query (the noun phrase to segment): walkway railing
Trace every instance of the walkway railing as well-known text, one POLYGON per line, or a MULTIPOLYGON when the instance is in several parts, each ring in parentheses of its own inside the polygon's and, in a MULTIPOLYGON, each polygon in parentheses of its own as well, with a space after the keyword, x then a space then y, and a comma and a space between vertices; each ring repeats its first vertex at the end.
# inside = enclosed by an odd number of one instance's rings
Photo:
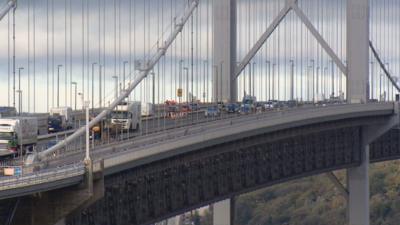
POLYGON ((68 178, 80 176, 84 175, 85 171, 85 168, 82 162, 74 164, 62 167, 47 169, 49 170, 42 170, 33 173, 23 174, 19 176, 1 177, 0 180, 0 191, 25 187, 30 186, 62 180, 68 178))

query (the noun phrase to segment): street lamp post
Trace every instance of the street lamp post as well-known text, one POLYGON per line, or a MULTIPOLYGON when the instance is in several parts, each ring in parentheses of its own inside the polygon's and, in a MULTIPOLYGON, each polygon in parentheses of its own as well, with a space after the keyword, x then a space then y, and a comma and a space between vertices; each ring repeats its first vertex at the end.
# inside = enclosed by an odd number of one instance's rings
POLYGON ((18 94, 18 102, 19 100, 18 109, 19 115, 21 115, 22 111, 22 90, 18 90, 16 91, 18 94))
POLYGON ((319 93, 319 72, 320 68, 318 65, 316 68, 316 94, 318 97, 319 93))
POLYGON ((382 80, 383 74, 380 74, 379 87, 379 101, 382 101, 382 80))
POLYGON ((218 91, 218 67, 217 65, 213 65, 213 69, 215 69, 215 77, 214 75, 215 80, 212 79, 211 81, 213 88, 213 94, 215 97, 214 96, 215 102, 218 102, 218 94, 219 96, 218 91), (212 83, 215 82, 215 85, 212 83))
POLYGON ((112 76, 113 79, 115 79, 115 99, 119 98, 118 97, 118 76, 112 76))
MULTIPOLYGON (((99 103, 99 107, 101 108, 103 107, 102 100, 103 100, 102 97, 103 99, 102 94, 102 70, 103 66, 101 65, 99 65, 99 101, 100 99, 99 103)), ((103 82, 105 82, 104 80, 103 82)))
POLYGON ((155 74, 154 69, 151 73, 152 77, 152 104, 153 106, 151 107, 155 107, 155 74))
POLYGON ((94 110, 94 67, 97 63, 95 62, 93 63, 92 64, 92 94, 91 98, 92 106, 92 113, 94 110))
MULTIPOLYGON (((274 100, 280 99, 279 98, 279 94, 278 97, 277 99, 275 97, 275 68, 276 64, 274 62, 272 65, 272 99, 274 100)), ((278 91, 279 89, 279 77, 278 79, 278 91)))
POLYGON ((313 82, 312 77, 310 79, 311 74, 310 76, 311 73, 309 72, 312 70, 312 66, 308 66, 308 77, 309 79, 307 83, 307 101, 310 101, 310 91, 309 86, 310 88, 310 82, 313 82))
POLYGON ((125 90, 126 86, 125 88, 126 76, 126 66, 129 62, 128 61, 124 61, 123 64, 123 90, 125 90))
POLYGON ((325 100, 327 96, 329 99, 329 94, 326 93, 329 93, 327 85, 327 83, 326 83, 328 79, 327 77, 328 73, 328 68, 326 67, 324 67, 324 69, 322 73, 323 79, 322 78, 323 84, 323 93, 324 91, 323 95, 325 100))
POLYGON ((63 65, 58 65, 57 68, 57 107, 61 107, 59 105, 59 101, 60 95, 59 97, 60 89, 59 91, 60 85, 60 76, 59 78, 60 73, 60 69, 62 66, 63 65))
POLYGON ((315 85, 314 83, 315 81, 315 68, 314 70, 315 64, 315 60, 311 60, 312 66, 311 64, 312 70, 312 97, 314 102, 315 100, 315 87, 314 89, 315 85))
MULTIPOLYGON (((18 90, 16 91, 17 93, 21 92, 21 71, 25 69, 23 67, 19 67, 18 70, 18 90)), ((19 95, 18 99, 19 103, 19 112, 22 112, 20 111, 22 107, 20 107, 21 104, 20 103, 21 99, 19 95)))
POLYGON ((370 62, 371 66, 371 83, 370 87, 371 91, 371 98, 374 99, 374 90, 375 86, 374 83, 374 63, 372 62, 370 62))
POLYGON ((89 123, 89 111, 90 101, 85 101, 85 105, 86 113, 86 152, 84 161, 87 163, 91 162, 90 161, 90 143, 89 141, 90 137, 89 128, 90 130, 89 123))
POLYGON ((85 107, 84 96, 84 92, 80 93, 82 92, 78 93, 78 94, 80 97, 81 98, 82 110, 83 111, 85 107))
MULTIPOLYGON (((204 82, 203 86, 204 84, 203 91, 203 103, 206 103, 206 95, 208 96, 208 91, 206 89, 206 84, 208 88, 208 79, 206 79, 206 77, 208 78, 207 74, 209 73, 205 71, 208 71, 207 67, 207 63, 208 63, 206 59, 204 62, 203 60, 203 64, 204 70, 203 69, 204 77, 204 82)), ((208 99, 208 98, 207 96, 207 101, 208 99)))
MULTIPOLYGON (((74 94, 75 92, 74 105, 74 110, 78 109, 77 108, 77 82, 71 82, 71 91, 72 89, 73 84, 75 86, 75 90, 74 94)), ((71 108, 72 106, 72 95, 71 97, 71 108)))
POLYGON ((185 67, 183 68, 186 73, 186 90, 187 88, 186 93, 186 100, 188 104, 189 100, 189 71, 188 67, 185 67))
POLYGON ((332 89, 331 94, 331 96, 334 97, 335 93, 335 84, 334 69, 334 63, 332 59, 331 64, 331 91, 332 89))
POLYGON ((256 62, 253 62, 252 65, 252 78, 251 76, 252 82, 251 81, 252 85, 252 89, 251 91, 253 92, 251 94, 254 98, 255 94, 255 83, 256 69, 255 64, 256 66, 256 62))
POLYGON ((294 98, 294 60, 290 60, 291 66, 291 74, 290 83, 291 81, 290 88, 290 100, 292 100, 293 102, 294 98))
MULTIPOLYGON (((182 74, 183 76, 182 71, 182 63, 185 61, 181 59, 179 62, 179 89, 182 89, 182 74)), ((179 97, 179 102, 180 104, 181 97, 177 96, 179 97)), ((177 90, 176 91, 177 93, 177 90)))
POLYGON ((268 76, 267 74, 267 78, 266 81, 268 82, 266 93, 266 99, 267 101, 271 99, 271 76, 270 71, 271 73, 270 68, 270 61, 268 60, 266 60, 267 72, 268 76))

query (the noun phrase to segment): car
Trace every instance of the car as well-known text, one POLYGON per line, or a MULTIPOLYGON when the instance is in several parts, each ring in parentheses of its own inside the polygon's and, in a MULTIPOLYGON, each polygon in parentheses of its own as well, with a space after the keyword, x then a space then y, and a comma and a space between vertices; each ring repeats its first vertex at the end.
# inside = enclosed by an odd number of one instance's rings
POLYGON ((205 112, 205 117, 214 117, 220 115, 220 111, 218 107, 219 106, 211 106, 207 108, 205 112))
POLYGON ((271 100, 267 101, 264 105, 264 109, 267 110, 271 110, 277 108, 278 108, 278 101, 276 100, 271 100))
POLYGON ((252 106, 249 104, 242 104, 239 111, 241 114, 248 114, 252 112, 252 106))
POLYGON ((239 106, 238 104, 234 103, 230 103, 228 104, 227 104, 225 108, 226 112, 230 113, 234 113, 238 112, 240 107, 239 106))
POLYGON ((199 109, 200 108, 198 103, 190 103, 189 105, 189 109, 192 111, 198 111, 199 109))
POLYGON ((288 100, 286 103, 287 107, 292 108, 297 107, 298 106, 298 102, 295 100, 288 100))
POLYGON ((263 109, 263 104, 261 102, 257 102, 256 104, 255 102, 255 107, 256 113, 261 113, 263 109))
POLYGON ((224 110, 225 109, 225 105, 224 102, 217 102, 217 105, 220 110, 224 110))

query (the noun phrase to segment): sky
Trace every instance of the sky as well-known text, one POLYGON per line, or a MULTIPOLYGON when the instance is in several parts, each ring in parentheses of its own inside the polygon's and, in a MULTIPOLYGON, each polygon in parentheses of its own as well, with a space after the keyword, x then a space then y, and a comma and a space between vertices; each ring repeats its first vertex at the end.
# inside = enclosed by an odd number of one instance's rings
MULTIPOLYGON (((60 106, 75 104, 75 91, 71 88, 70 81, 77 82, 77 92, 83 93, 85 99, 90 99, 93 89, 96 96, 93 101, 95 105, 99 106, 100 68, 101 64, 103 105, 112 100, 115 93, 115 75, 122 83, 125 60, 125 81, 135 77, 135 61, 149 59, 155 54, 157 47, 172 31, 174 18, 180 16, 187 2, 186 0, 90 0, 86 1, 76 0, 20 0, 16 12, 16 49, 16 89, 18 90, 18 68, 23 67, 21 71, 22 110, 43 112, 56 105, 58 100, 60 106), (95 83, 88 82, 93 73, 95 79, 95 83), (60 72, 59 85, 57 85, 58 67, 60 72), (33 76, 35 76, 35 90, 33 84, 33 76), (57 95, 57 87, 59 87, 59 99, 57 95), (82 16, 82 1, 84 10, 82 16)), ((262 48, 253 60, 254 92, 261 99, 276 97, 287 99, 289 94, 288 85, 288 75, 291 69, 289 61, 295 60, 294 72, 296 79, 295 93, 298 98, 310 97, 311 86, 303 78, 310 74, 310 60, 316 61, 313 71, 321 74, 320 89, 330 93, 329 73, 334 75, 334 91, 338 94, 340 87, 344 91, 345 80, 339 71, 294 14, 290 13, 262 48), (271 83, 272 68, 265 64, 266 59, 276 64, 275 75, 275 84, 271 83), (271 94, 272 86, 280 87, 271 94), (304 88, 300 91, 301 86, 310 87, 304 88)), ((176 97, 176 89, 180 88, 189 91, 188 78, 192 68, 191 47, 191 20, 189 20, 184 29, 166 55, 154 70, 155 78, 155 99, 160 102, 176 97), (188 68, 188 74, 184 74, 184 67, 188 68)), ((193 23, 193 69, 195 88, 190 91, 200 98, 211 99, 213 74, 212 55, 213 48, 212 41, 212 0, 200 0, 200 7, 194 12, 193 23)), ((397 41, 400 37, 398 26, 400 19, 399 0, 372 0, 371 5, 371 38, 385 62, 389 63, 389 70, 394 74, 400 74, 399 55, 400 50, 397 41)), ((345 0, 301 0, 298 4, 345 64, 346 53, 345 0)), ((284 0, 238 0, 237 59, 241 60, 282 7, 284 0)), ((7 15, 0 23, 0 69, 1 87, 0 105, 13 104, 12 77, 12 36, 8 29, 12 27, 12 22, 7 15)), ((152 77, 149 76, 132 95, 133 99, 151 102, 152 77)), ((250 71, 247 67, 238 80, 238 93, 249 92, 249 77, 250 71)), ((376 88, 381 71, 372 66, 374 84, 376 88)), ((79 109, 82 102, 78 96, 77 104, 79 109)), ((377 87, 372 95, 378 95, 377 87)), ((0 0, 0 5, 4 4, 6 0, 0 0)), ((19 98, 16 94, 16 106, 19 98)))

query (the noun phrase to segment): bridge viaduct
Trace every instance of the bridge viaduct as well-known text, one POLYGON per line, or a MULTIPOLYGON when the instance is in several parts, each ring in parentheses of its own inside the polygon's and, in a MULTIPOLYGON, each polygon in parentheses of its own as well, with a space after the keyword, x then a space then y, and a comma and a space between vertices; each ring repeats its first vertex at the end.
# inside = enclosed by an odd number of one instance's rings
MULTIPOLYGON (((277 112, 269 118, 257 115, 249 115, 246 120, 221 120, 212 129, 199 126, 197 132, 179 140, 160 142, 138 151, 128 144, 125 149, 134 151, 127 154, 116 154, 101 158, 87 164, 85 175, 79 174, 46 185, 3 191, 1 204, 4 214, 14 214, 14 219, 10 224, 38 224, 42 225, 53 224, 64 218, 64 223, 72 225, 117 224, 150 224, 186 211, 227 199, 231 199, 240 194, 278 183, 306 176, 334 171, 340 169, 347 169, 347 187, 339 185, 348 201, 349 225, 369 225, 369 193, 368 167, 370 162, 397 159, 400 155, 400 139, 398 105, 393 103, 379 104, 368 103, 369 84, 369 0, 347 0, 347 67, 343 65, 329 46, 318 33, 299 8, 296 0, 286 0, 286 5, 244 59, 237 66, 236 51, 236 0, 214 1, 214 45, 220 48, 214 48, 214 65, 220 65, 222 80, 213 84, 223 86, 216 89, 214 98, 229 101, 236 101, 235 79, 276 28, 288 12, 293 10, 312 33, 338 66, 347 75, 347 96, 348 104, 323 108, 299 109, 288 112, 277 112)), ((228 200, 214 205, 214 220, 216 225, 232 224, 231 208, 234 204, 228 200)))

